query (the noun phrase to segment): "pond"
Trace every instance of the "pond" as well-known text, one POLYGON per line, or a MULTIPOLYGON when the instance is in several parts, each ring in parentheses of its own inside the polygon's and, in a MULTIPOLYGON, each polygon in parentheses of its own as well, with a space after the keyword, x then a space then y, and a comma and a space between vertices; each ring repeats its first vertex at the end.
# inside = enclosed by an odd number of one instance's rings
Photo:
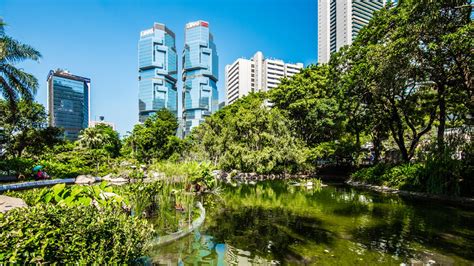
POLYGON ((429 263, 472 265, 474 258, 474 211, 457 208, 426 201, 415 201, 392 195, 379 194, 344 186, 331 185, 320 189, 311 189, 274 181, 272 182, 261 182, 254 185, 226 186, 216 195, 207 195, 200 198, 207 211, 206 220, 201 228, 192 234, 166 246, 154 249, 150 255, 154 263, 163 264, 201 264, 210 265, 247 264, 268 265, 283 264, 354 265, 429 263))

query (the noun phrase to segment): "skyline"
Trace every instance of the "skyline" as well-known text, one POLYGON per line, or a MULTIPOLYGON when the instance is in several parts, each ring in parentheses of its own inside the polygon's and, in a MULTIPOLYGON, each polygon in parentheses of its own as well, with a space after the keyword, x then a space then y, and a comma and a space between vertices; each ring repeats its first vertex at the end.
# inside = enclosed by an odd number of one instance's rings
MULTIPOLYGON (((40 84, 36 98, 39 103, 46 105, 46 77, 50 70, 60 68, 67 69, 73 74, 91 78, 91 120, 96 120, 101 114, 108 121, 115 123, 121 135, 131 130, 138 121, 137 113, 138 107, 138 63, 137 44, 141 31, 156 22, 165 24, 176 33, 176 47, 179 55, 184 47, 184 28, 186 23, 200 19, 209 21, 216 43, 219 48, 219 103, 225 100, 224 67, 239 58, 243 58, 260 50, 271 57, 290 62, 303 62, 306 66, 317 61, 317 5, 316 0, 278 1, 209 1, 197 4, 190 1, 142 1, 138 2, 124 1, 44 1, 40 3, 31 0, 17 1, 7 0, 0 3, 1 16, 7 24, 6 33, 22 42, 30 44, 41 52, 43 57, 39 64, 34 62, 23 63, 19 66, 37 77, 40 84), (49 13, 54 15, 35 18, 36 13, 49 13), (41 30, 32 29, 31 17, 35 17, 34 26, 41 30)), ((178 80, 178 102, 181 102, 182 81, 178 80)), ((182 58, 178 56, 179 64, 182 65, 182 58)))

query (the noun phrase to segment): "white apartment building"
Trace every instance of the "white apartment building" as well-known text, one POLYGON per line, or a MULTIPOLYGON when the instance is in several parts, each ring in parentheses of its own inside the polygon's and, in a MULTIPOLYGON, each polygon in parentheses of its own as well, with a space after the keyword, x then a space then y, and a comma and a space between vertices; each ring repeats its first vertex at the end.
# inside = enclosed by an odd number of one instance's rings
POLYGON ((95 127, 97 125, 101 124, 110 126, 113 130, 116 130, 115 124, 111 122, 108 122, 104 120, 104 116, 99 116, 99 120, 93 121, 95 120, 90 120, 88 126, 91 127, 95 127))
POLYGON ((265 91, 277 87, 280 83, 280 79, 284 77, 290 77, 299 72, 303 67, 303 63, 298 63, 294 64, 286 63, 281 60, 273 59, 265 59, 262 52, 258 51, 251 59, 238 59, 232 64, 226 66, 225 71, 226 106, 234 102, 238 99, 252 92, 265 91))
POLYGON ((387 0, 318 0, 318 63, 327 63, 330 58, 330 54, 338 50, 343 46, 351 44, 353 40, 357 35, 362 27, 367 25, 372 16, 374 11, 381 9, 386 4, 387 0))

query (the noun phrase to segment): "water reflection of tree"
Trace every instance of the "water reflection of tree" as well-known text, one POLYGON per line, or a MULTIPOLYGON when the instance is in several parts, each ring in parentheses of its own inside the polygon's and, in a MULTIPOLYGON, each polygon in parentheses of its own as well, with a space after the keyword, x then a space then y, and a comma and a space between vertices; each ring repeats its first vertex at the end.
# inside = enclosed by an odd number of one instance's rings
MULTIPOLYGON (((474 218, 472 212, 462 212, 457 209, 406 201, 400 197, 377 194, 345 187, 328 187, 320 191, 288 186, 282 182, 263 182, 256 185, 224 188, 220 196, 207 196, 204 200, 206 209, 208 213, 203 230, 208 236, 201 236, 197 239, 189 238, 186 243, 181 241, 180 257, 187 262, 221 262, 219 249, 225 249, 224 263, 253 262, 258 264, 267 263, 274 259, 284 263, 318 263, 332 258, 334 263, 352 261, 362 259, 366 262, 400 262, 392 256, 393 254, 404 260, 417 256, 423 248, 437 250, 469 260, 473 259, 474 242, 472 228, 474 218), (324 249, 329 249, 331 254, 327 253, 324 249)), ((176 243, 171 252, 178 250, 176 243)))
POLYGON ((307 212, 307 206, 314 202, 310 202, 313 191, 298 187, 290 187, 282 182, 263 182, 253 186, 240 186, 236 188, 226 188, 222 196, 224 203, 221 208, 215 208, 219 212, 208 215, 213 219, 207 221, 207 233, 214 236, 217 242, 224 242, 238 249, 253 251, 251 256, 259 256, 269 260, 274 259, 281 261, 289 260, 303 262, 304 256, 295 252, 292 246, 296 244, 305 244, 306 242, 331 244, 333 235, 323 227, 322 221, 314 217, 307 212), (305 189, 305 193, 290 193, 301 189, 305 189))
POLYGON ((332 240, 332 236, 330 232, 322 228, 322 221, 309 217, 295 215, 291 212, 283 208, 267 209, 260 207, 244 207, 239 209, 233 209, 222 213, 214 219, 212 224, 207 228, 207 232, 215 237, 218 242, 225 242, 236 248, 253 251, 253 255, 259 256, 270 260, 275 259, 280 261, 284 261, 290 258, 300 260, 304 260, 303 256, 294 252, 291 246, 297 243, 303 244, 310 241, 320 244, 321 243, 330 244, 332 240))
POLYGON ((378 218, 379 222, 371 226, 361 227, 356 228, 351 231, 354 241, 360 242, 370 249, 396 255, 406 259, 419 257, 420 251, 418 246, 422 246, 447 253, 451 253, 468 260, 474 260, 474 245, 473 232, 466 233, 466 226, 474 224, 473 215, 466 215, 456 209, 437 206, 430 206, 425 203, 419 203, 419 206, 405 205, 404 204, 394 205, 380 204, 375 206, 368 214, 374 218, 378 218))

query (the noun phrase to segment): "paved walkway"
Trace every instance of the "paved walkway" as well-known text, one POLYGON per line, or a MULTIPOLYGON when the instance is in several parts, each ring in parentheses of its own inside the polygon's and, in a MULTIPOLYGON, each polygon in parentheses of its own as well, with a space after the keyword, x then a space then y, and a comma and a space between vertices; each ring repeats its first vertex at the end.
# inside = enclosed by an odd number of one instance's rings
POLYGON ((12 209, 22 207, 28 207, 28 206, 24 201, 24 200, 17 198, 1 195, 0 196, 0 212, 3 213, 4 213, 12 209))
MULTIPOLYGON (((68 184, 74 184, 75 182, 75 178, 68 178, 64 179, 54 179, 35 181, 16 183, 10 184, 0 185, 0 193, 6 191, 20 190, 50 186, 57 184, 63 183, 68 184)), ((101 178, 96 178, 96 182, 101 180, 99 179, 101 178)))

